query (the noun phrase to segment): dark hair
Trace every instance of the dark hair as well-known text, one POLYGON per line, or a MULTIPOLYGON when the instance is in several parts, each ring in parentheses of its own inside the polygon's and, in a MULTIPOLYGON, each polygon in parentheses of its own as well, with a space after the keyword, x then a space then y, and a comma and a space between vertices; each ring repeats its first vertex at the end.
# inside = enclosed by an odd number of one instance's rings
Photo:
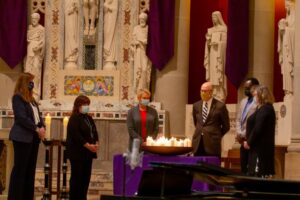
POLYGON ((259 85, 259 81, 255 78, 253 77, 249 77, 251 78, 247 78, 246 81, 250 81, 252 86, 255 85, 259 85))
POLYGON ((88 104, 88 105, 90 104, 90 100, 87 96, 81 95, 77 97, 74 102, 72 114, 77 113, 79 113, 79 110, 80 106, 88 104))
POLYGON ((29 82, 33 81, 34 77, 34 75, 30 73, 26 72, 27 73, 22 73, 19 77, 16 83, 14 91, 14 94, 20 94, 24 100, 25 101, 29 103, 35 103, 35 100, 33 96, 33 91, 28 89, 29 82))

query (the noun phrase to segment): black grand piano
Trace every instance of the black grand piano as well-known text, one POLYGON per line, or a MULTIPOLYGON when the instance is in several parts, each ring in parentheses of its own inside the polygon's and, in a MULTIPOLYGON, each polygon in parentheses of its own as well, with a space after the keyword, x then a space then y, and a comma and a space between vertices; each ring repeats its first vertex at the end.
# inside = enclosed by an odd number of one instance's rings
POLYGON ((259 200, 280 199, 289 200, 300 199, 300 181, 283 180, 275 179, 267 179, 245 176, 239 173, 214 165, 201 162, 193 165, 159 162, 152 162, 151 164, 154 169, 143 172, 142 179, 139 186, 138 191, 136 196, 124 196, 102 195, 101 200, 167 200, 185 200, 208 199, 234 199, 259 200), (191 191, 191 187, 193 179, 200 180, 211 184, 212 191, 207 192, 191 191))

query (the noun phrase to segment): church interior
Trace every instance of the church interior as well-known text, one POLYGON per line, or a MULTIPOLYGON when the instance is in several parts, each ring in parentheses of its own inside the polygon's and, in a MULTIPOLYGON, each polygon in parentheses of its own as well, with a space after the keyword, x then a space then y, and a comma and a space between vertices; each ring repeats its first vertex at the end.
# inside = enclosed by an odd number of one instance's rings
MULTIPOLYGON (((300 73, 300 28, 296 23, 298 17, 300 22, 300 0, 294 0, 53 0, 1 0, 0 6, 0 85, 1 90, 0 109, 0 199, 7 199, 9 179, 14 162, 13 144, 9 138, 10 130, 14 122, 12 98, 18 77, 25 71, 34 74, 34 97, 37 101, 46 125, 46 142, 40 144, 35 174, 34 193, 36 199, 42 199, 46 190, 53 199, 65 199, 58 196, 69 190, 70 164, 65 160, 64 155, 68 121, 71 115, 75 98, 79 95, 87 95, 91 101, 89 113, 92 117, 98 130, 99 142, 98 156, 93 162, 91 178, 88 191, 88 200, 98 199, 102 195, 124 195, 126 170, 124 156, 128 149, 129 136, 126 123, 128 110, 138 104, 137 94, 140 89, 147 88, 151 93, 150 105, 158 111, 158 133, 167 138, 192 139, 196 128, 193 119, 193 104, 200 100, 200 86, 208 80, 214 85, 213 95, 217 99, 226 104, 231 129, 223 136, 221 143, 221 156, 219 160, 203 160, 209 163, 216 163, 225 168, 240 172, 240 145, 236 140, 236 126, 239 103, 244 97, 244 81, 250 77, 255 77, 272 92, 275 100, 273 104, 276 114, 275 137, 275 179, 300 181, 300 122, 300 108, 296 102, 300 102, 300 73), (218 48, 214 53, 208 41, 218 43, 218 48), (49 168, 45 167, 46 156, 48 160, 49 168)), ((191 151, 186 154, 156 158, 160 161, 176 161, 186 163, 195 163, 191 151)), ((128 169, 132 177, 141 176, 139 172, 128 169)), ((136 191, 128 189, 125 195, 134 195, 136 191)), ((133 180, 127 184, 139 184, 133 180)))

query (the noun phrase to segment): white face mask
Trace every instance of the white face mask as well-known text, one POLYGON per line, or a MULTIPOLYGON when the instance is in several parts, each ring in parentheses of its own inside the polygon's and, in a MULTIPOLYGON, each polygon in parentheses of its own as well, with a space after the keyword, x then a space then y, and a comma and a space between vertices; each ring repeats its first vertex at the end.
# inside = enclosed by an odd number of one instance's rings
POLYGON ((254 96, 253 99, 253 101, 257 104, 259 104, 257 96, 254 96))
POLYGON ((83 114, 87 114, 89 111, 89 105, 82 105, 81 112, 83 114))
POLYGON ((143 106, 148 106, 150 102, 150 100, 148 99, 141 99, 140 104, 145 105, 143 106))

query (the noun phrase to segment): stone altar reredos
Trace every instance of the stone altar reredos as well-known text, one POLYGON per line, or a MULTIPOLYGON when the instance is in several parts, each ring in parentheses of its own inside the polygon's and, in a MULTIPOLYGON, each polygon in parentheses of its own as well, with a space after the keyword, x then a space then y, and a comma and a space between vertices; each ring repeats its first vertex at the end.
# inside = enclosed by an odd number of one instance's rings
POLYGON ((125 105, 129 102, 134 103, 136 93, 133 90, 133 64, 130 60, 129 53, 133 29, 138 23, 138 14, 148 9, 149 1, 137 1, 123 0, 118 2, 118 14, 116 36, 117 55, 116 60, 116 70, 103 70, 103 36, 104 20, 103 1, 99 1, 98 5, 99 13, 96 25, 96 34, 92 37, 84 35, 84 22, 82 1, 79 1, 78 12, 79 19, 78 24, 79 45, 78 54, 77 69, 69 70, 63 69, 66 63, 64 58, 65 32, 65 5, 64 0, 45 1, 45 19, 46 41, 46 52, 44 62, 42 101, 41 100, 42 107, 53 108, 53 102, 57 105, 65 105, 65 108, 70 108, 70 102, 73 102, 75 96, 79 94, 84 94, 90 97, 93 102, 102 102, 120 105, 125 105), (107 77, 106 81, 113 81, 113 89, 109 95, 105 95, 95 92, 92 95, 92 88, 96 83, 98 78, 103 76, 107 77), (81 83, 84 87, 82 91, 70 93, 66 94, 66 89, 69 86, 64 84, 69 80, 71 76, 80 76, 84 79, 81 83), (92 69, 86 67, 91 63, 92 69), (87 81, 88 77, 92 77, 87 81))

